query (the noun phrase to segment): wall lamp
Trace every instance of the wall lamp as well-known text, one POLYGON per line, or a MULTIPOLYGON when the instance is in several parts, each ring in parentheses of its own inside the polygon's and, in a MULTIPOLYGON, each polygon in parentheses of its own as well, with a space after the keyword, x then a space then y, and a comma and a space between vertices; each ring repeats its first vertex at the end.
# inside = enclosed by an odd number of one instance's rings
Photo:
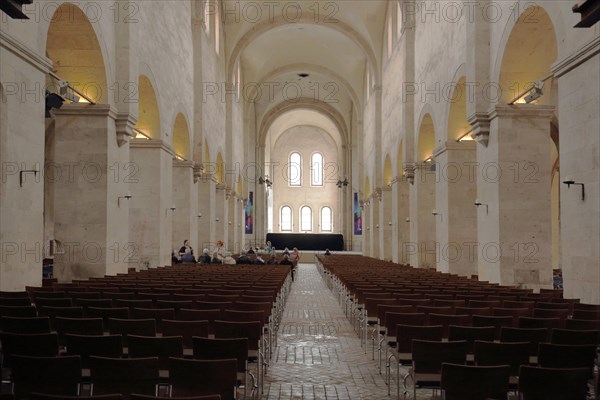
POLYGON ((198 213, 197 216, 198 218, 202 218, 202 213, 198 213))
POLYGON ((344 180, 338 179, 337 183, 336 181, 336 185, 339 189, 340 188, 343 186, 348 186, 349 182, 347 178, 344 178, 344 180))
POLYGON ((479 208, 479 206, 485 206, 486 208, 486 214, 488 214, 489 208, 488 209, 488 204, 484 204, 478 199, 476 199, 474 205, 479 208))
POLYGON ((571 185, 580 185, 582 190, 582 201, 586 200, 585 199, 585 187, 584 183, 581 183, 575 182, 574 178, 571 176, 567 176, 563 182, 563 183, 567 185, 567 186, 569 189, 571 185))
POLYGON ((119 196, 118 199, 118 207, 120 207, 120 201, 121 199, 125 199, 128 200, 132 198, 132 196, 130 192, 127 193, 127 194, 123 196, 119 196))
POLYGON ((167 215, 169 210, 173 212, 177 209, 176 208, 175 205, 172 205, 172 206, 166 209, 165 211, 165 215, 167 215))
POLYGON ((437 210, 435 209, 432 210, 432 215, 437 216, 438 214, 437 210))
POLYGON ((33 174, 35 178, 39 172, 38 170, 20 170, 19 173, 19 179, 20 187, 23 187, 23 184, 25 180, 24 175, 27 174, 33 174))
POLYGON ((261 185, 265 184, 268 188, 272 187, 272 181, 269 180, 268 176, 263 177, 259 177, 258 183, 261 185))

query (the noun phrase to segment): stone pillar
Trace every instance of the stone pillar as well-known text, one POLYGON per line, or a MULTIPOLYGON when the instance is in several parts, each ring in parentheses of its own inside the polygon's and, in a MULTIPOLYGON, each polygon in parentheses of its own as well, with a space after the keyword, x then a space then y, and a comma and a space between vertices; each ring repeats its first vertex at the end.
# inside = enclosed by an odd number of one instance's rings
POLYGON ((374 258, 381 258, 380 249, 380 238, 379 231, 381 227, 379 223, 380 219, 381 198, 381 191, 378 187, 372 196, 370 200, 370 208, 369 206, 370 214, 369 218, 370 224, 370 250, 369 255, 374 258))
POLYGON ((386 186, 381 189, 381 204, 379 212, 379 250, 380 257, 385 260, 392 260, 392 233, 393 219, 392 212, 393 208, 392 201, 392 191, 391 186, 386 186))
POLYGON ((227 229, 227 209, 226 190, 226 186, 222 184, 215 184, 215 200, 214 207, 215 213, 214 224, 215 228, 214 231, 214 235, 212 239, 213 243, 219 240, 223 241, 226 246, 227 244, 227 239, 226 235, 227 229))
POLYGON ((198 256, 204 248, 209 248, 211 241, 211 220, 213 217, 211 207, 211 180, 205 175, 198 179, 197 186, 198 228, 197 233, 197 248, 198 256))
POLYGON ((107 105, 74 105, 65 105, 59 110, 55 110, 54 163, 52 174, 54 189, 54 238, 62 244, 62 250, 54 258, 54 276, 62 282, 127 271, 127 263, 135 250, 128 241, 129 210, 129 195, 130 187, 137 177, 136 166, 128 162, 129 151, 127 146, 120 147, 117 140, 114 111, 107 105))
POLYGON ((432 215, 432 211, 435 207, 435 198, 436 172, 432 170, 430 163, 421 163, 416 166, 414 182, 410 195, 411 244, 406 249, 410 257, 412 266, 422 268, 435 268, 437 260, 437 247, 435 234, 436 230, 436 220, 437 216, 432 215))
POLYGON ((438 271, 467 276, 478 275, 476 247, 477 243, 477 210, 474 204, 477 197, 476 154, 476 143, 472 141, 457 142, 449 141, 434 150, 434 154, 438 179, 436 187, 436 209, 438 213, 436 235, 439 250, 437 267, 438 271))
POLYGON ((367 256, 371 256, 370 250, 371 236, 371 220, 370 215, 371 213, 370 200, 365 200, 362 204, 363 229, 363 255, 367 256))
POLYGON ((490 113, 490 131, 487 146, 477 145, 477 158, 479 165, 477 188, 479 201, 483 204, 477 209, 479 246, 478 250, 480 279, 502 284, 536 289, 552 286, 551 247, 551 161, 550 124, 554 107, 531 105, 497 106, 490 113))
POLYGON ((237 228, 236 230, 237 224, 235 226, 237 213, 236 212, 236 203, 237 205, 236 197, 234 192, 228 189, 227 194, 227 243, 226 245, 228 250, 231 250, 235 248, 235 239, 237 228))
POLYGON ((173 203, 176 208, 173 214, 173 226, 172 249, 176 251, 183 245, 183 241, 187 239, 194 250, 194 255, 198 258, 202 249, 197 247, 198 237, 198 193, 194 185, 194 164, 190 161, 182 161, 175 159, 173 161, 173 203))
POLYGON ((393 230, 396 236, 393 242, 394 244, 394 262, 405 264, 410 264, 410 258, 406 252, 410 245, 410 233, 409 198, 409 185, 404 177, 398 178, 393 187, 394 196, 396 200, 395 209, 395 213, 393 230))
POLYGON ((147 140, 143 139, 135 139, 130 142, 131 161, 135 169, 135 181, 130 184, 130 190, 133 197, 129 202, 130 217, 129 238, 135 248, 137 257, 129 261, 129 268, 141 268, 171 265, 171 255, 173 218, 177 210, 173 200, 172 168, 174 153, 171 147, 160 139, 147 140))

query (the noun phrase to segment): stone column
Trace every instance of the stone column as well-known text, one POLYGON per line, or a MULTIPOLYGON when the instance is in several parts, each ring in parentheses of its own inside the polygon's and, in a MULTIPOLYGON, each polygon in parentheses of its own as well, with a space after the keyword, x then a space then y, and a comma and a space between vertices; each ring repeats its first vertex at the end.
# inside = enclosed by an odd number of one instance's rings
POLYGON ((197 201, 198 213, 197 248, 198 256, 204 248, 209 248, 211 241, 211 220, 213 217, 211 207, 211 182, 210 178, 205 175, 199 177, 197 184, 197 201))
POLYGON ((393 219, 392 212, 393 208, 392 199, 392 191, 391 186, 386 186, 381 189, 381 204, 379 212, 379 249, 380 258, 387 260, 392 260, 392 233, 393 219))
POLYGON ((435 268, 437 261, 437 247, 435 235, 436 229, 436 220, 437 216, 432 215, 432 211, 435 207, 435 198, 436 172, 431 169, 431 163, 421 163, 415 166, 414 177, 414 183, 410 195, 411 244, 405 248, 410 257, 412 266, 422 268, 435 268))
POLYGON ((227 239, 226 235, 227 229, 227 209, 226 190, 226 186, 222 184, 215 184, 215 212, 214 225, 215 227, 214 232, 214 236, 212 239, 213 243, 219 240, 223 241, 226 246, 227 244, 227 239))
POLYGON ((198 237, 198 193, 194 185, 194 164, 190 161, 182 161, 175 159, 173 162, 173 202, 176 208, 173 214, 173 227, 172 248, 176 251, 183 245, 183 241, 187 239, 190 241, 190 245, 194 248, 194 256, 199 256, 202 249, 197 247, 198 237))
POLYGON ((551 161, 550 124, 554 107, 533 105, 497 106, 490 113, 490 131, 487 146, 477 145, 477 158, 479 165, 477 188, 478 198, 482 205, 478 207, 479 269, 479 279, 527 288, 551 287, 552 281, 551 250, 551 161))
POLYGON ((436 209, 438 213, 436 235, 439 250, 437 267, 438 271, 467 276, 478 275, 476 248, 477 242, 477 210, 474 204, 477 197, 476 154, 476 143, 472 141, 459 142, 453 141, 448 141, 434 150, 438 180, 436 187, 436 209))
POLYGON ((376 188, 370 200, 370 208, 369 206, 370 214, 369 218, 370 224, 370 239, 370 256, 374 258, 381 258, 380 247, 380 239, 379 230, 381 229, 380 222, 380 212, 382 196, 381 189, 376 188))
POLYGON ((177 210, 173 201, 172 168, 174 153, 171 147, 160 139, 147 140, 143 139, 135 139, 130 142, 131 162, 135 169, 135 181, 130 184, 130 190, 133 197, 129 202, 130 217, 129 238, 135 248, 137 257, 129 261, 129 267, 140 268, 162 266, 171 264, 171 255, 173 218, 177 210))
POLYGON ((371 212, 370 199, 366 199, 362 204, 363 204, 362 214, 363 218, 363 255, 367 256, 371 256, 370 246, 371 240, 371 220, 370 216, 371 212))
POLYGON ((235 248, 235 239, 237 228, 236 230, 237 225, 235 225, 237 213, 236 212, 236 206, 237 202, 236 199, 235 192, 228 190, 227 193, 227 249, 231 250, 235 248))
POLYGON ((127 146, 119 147, 115 123, 116 113, 107 105, 74 105, 65 105, 59 110, 55 110, 54 152, 51 178, 54 186, 54 238, 63 245, 54 259, 54 276, 61 282, 126 271, 129 258, 135 255, 135 247, 129 243, 128 233, 130 201, 128 192, 138 176, 136 166, 129 162, 129 150, 127 146))
POLYGON ((403 176, 398 178, 393 186, 393 191, 396 201, 394 223, 393 229, 396 236, 393 242, 394 246, 394 262, 405 264, 410 263, 410 257, 408 257, 407 250, 410 244, 410 233, 409 198, 409 185, 406 179, 403 176))

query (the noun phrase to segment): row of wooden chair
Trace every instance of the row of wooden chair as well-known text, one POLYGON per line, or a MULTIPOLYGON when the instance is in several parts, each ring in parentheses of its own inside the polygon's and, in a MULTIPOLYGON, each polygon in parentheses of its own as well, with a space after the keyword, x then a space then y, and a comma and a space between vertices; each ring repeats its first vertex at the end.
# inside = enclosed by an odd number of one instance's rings
POLYGON ((212 360, 189 359, 169 357, 169 380, 161 380, 159 361, 158 357, 130 358, 112 358, 91 356, 89 360, 89 379, 84 380, 82 376, 81 358, 77 356, 51 356, 47 357, 14 355, 12 361, 12 389, 16 399, 27 399, 32 392, 42 392, 48 394, 78 396, 81 392, 81 386, 88 385, 90 395, 98 395, 120 393, 126 398, 130 398, 130 394, 134 393, 157 397, 162 386, 169 396, 181 397, 186 396, 219 395, 221 400, 235 400, 237 381, 237 362, 236 358, 212 360))
MULTIPOLYGON (((392 360, 396 360, 398 374, 402 366, 411 368, 405 379, 415 373, 414 345, 418 341, 444 344, 460 342, 465 351, 458 359, 440 360, 431 354, 420 361, 421 365, 432 363, 439 378, 442 362, 459 364, 474 363, 475 345, 479 346, 478 363, 484 365, 481 354, 486 345, 503 347, 509 355, 517 352, 505 346, 515 345, 521 349, 521 362, 514 362, 509 370, 515 382, 520 366, 529 367, 530 362, 539 362, 538 369, 542 371, 546 367, 563 368, 578 367, 585 363, 587 376, 577 389, 584 397, 572 397, 584 399, 600 339, 600 306, 580 304, 578 299, 562 299, 562 291, 544 290, 535 294, 530 290, 515 289, 422 269, 416 269, 356 256, 318 257, 319 270, 330 288, 334 291, 365 346, 370 332, 374 359, 376 347, 380 353, 378 365, 381 371, 382 353, 386 352, 386 381, 391 386, 390 369, 393 365, 392 360), (581 358, 569 351, 586 353, 581 358), (567 357, 571 362, 558 362, 567 357)), ((487 364, 494 366, 505 364, 501 357, 487 364)), ((457 398, 471 399, 462 392, 457 398)), ((417 380, 415 387, 422 386, 415 375, 411 377, 417 380)), ((398 376, 398 396, 400 388, 400 377, 398 376)))

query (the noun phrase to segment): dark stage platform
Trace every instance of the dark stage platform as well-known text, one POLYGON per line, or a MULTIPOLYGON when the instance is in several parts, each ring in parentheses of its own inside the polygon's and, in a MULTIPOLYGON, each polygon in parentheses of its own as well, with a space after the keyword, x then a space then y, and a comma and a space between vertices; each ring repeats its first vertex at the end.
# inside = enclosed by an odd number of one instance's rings
POLYGON ((280 251, 287 247, 291 250, 294 246, 301 250, 323 250, 328 249, 331 251, 344 251, 344 242, 343 235, 339 234, 294 234, 268 233, 266 240, 269 241, 279 251, 280 251))

